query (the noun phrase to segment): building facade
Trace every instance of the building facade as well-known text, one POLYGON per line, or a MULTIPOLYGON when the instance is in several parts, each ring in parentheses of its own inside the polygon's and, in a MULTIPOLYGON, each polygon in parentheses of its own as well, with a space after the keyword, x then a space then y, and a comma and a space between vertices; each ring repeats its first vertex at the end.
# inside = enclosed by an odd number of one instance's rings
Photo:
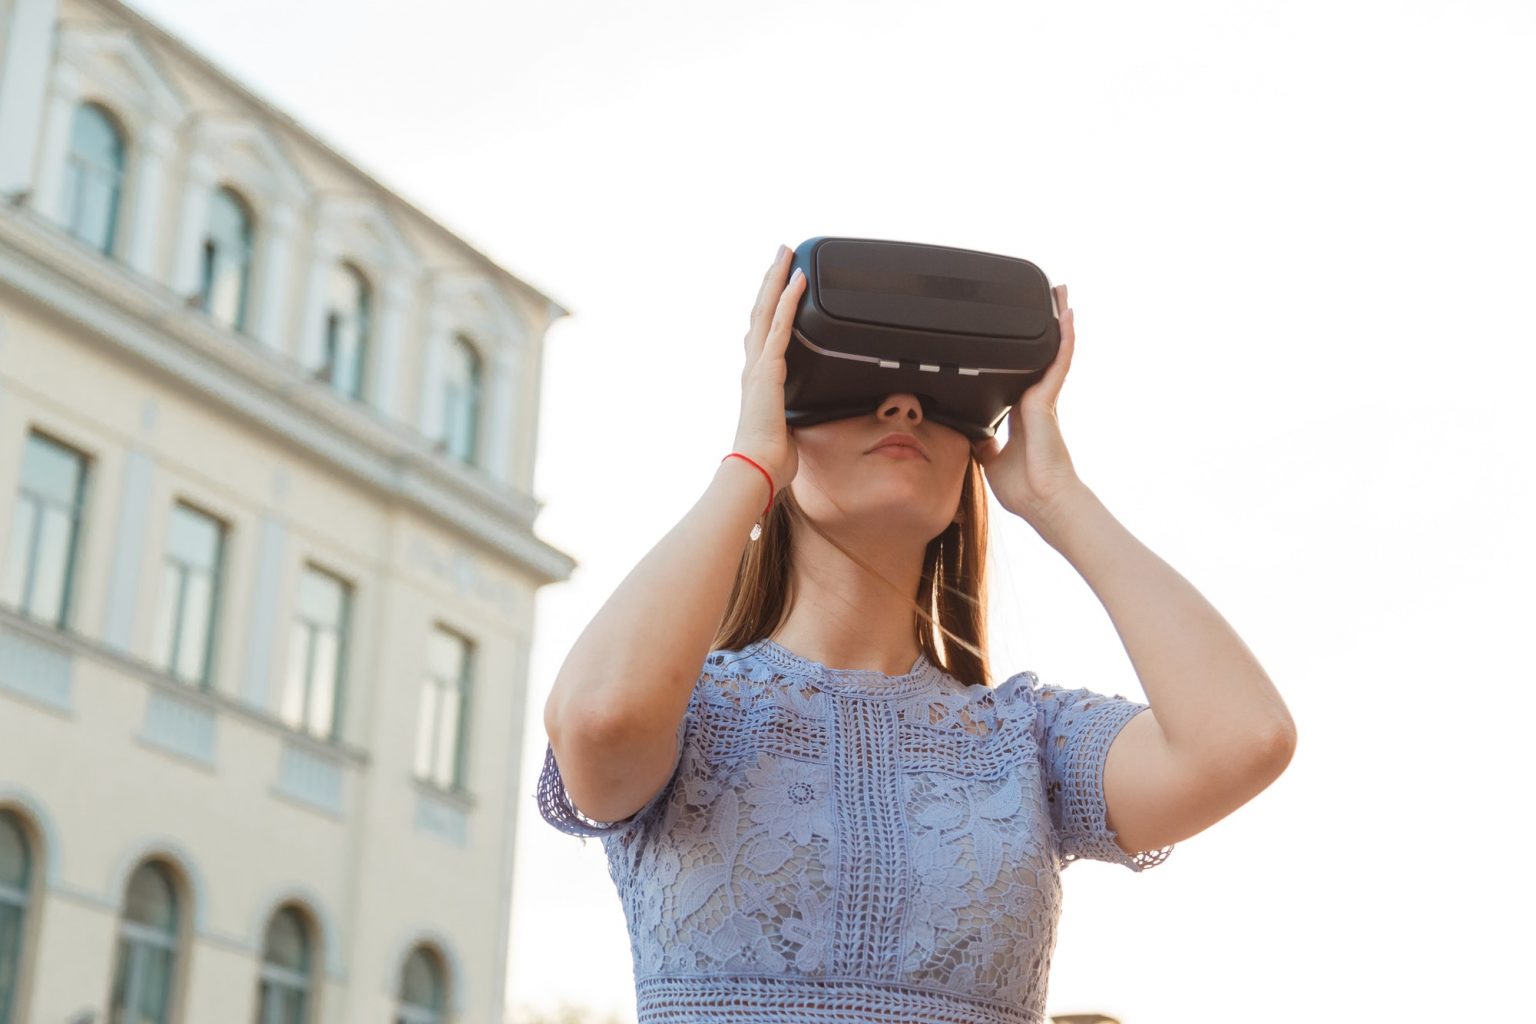
POLYGON ((115 0, 0 0, 0 1024, 502 1022, 517 784, 535 591, 572 573, 573 560, 535 537, 532 489, 543 336, 566 310, 489 260, 176 39, 115 0))

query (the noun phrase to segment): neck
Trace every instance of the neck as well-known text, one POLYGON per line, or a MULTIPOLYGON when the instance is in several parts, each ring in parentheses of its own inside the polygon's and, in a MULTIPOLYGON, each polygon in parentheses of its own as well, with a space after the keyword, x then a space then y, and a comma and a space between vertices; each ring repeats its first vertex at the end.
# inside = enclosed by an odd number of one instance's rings
POLYGON ((842 537, 836 538, 888 580, 891 585, 875 577, 812 530, 801 530, 794 539, 792 608, 784 624, 772 636, 773 640, 796 654, 831 668, 876 670, 889 676, 908 673, 922 649, 914 632, 914 607, 926 543, 897 545, 884 538, 877 544, 857 545, 842 537))

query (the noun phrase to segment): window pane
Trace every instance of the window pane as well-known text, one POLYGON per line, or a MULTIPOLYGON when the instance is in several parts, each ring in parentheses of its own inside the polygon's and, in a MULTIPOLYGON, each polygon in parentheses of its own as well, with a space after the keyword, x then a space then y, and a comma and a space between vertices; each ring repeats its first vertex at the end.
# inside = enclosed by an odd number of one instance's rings
POLYGON ((29 873, 29 857, 27 843, 14 817, 9 814, 0 814, 0 889, 8 888, 15 893, 24 895, 28 887, 29 873))
POLYGON ((0 904, 0 1022, 9 1023, 15 1010, 15 1003, 19 986, 19 977, 23 928, 23 914, 21 908, 13 905, 0 904))
POLYGON ((211 571, 217 566, 221 526, 216 520, 187 506, 179 505, 173 506, 168 551, 170 557, 188 566, 211 571))
POLYGON ((244 203, 228 188, 221 188, 213 196, 210 209, 204 288, 205 308, 218 320, 237 329, 244 328, 247 302, 252 233, 251 220, 244 203))
POLYGON ((20 488, 14 514, 0 594, 7 603, 41 619, 63 625, 81 511, 87 462, 84 455, 34 432, 29 435, 23 455, 20 488))
POLYGON ((129 1018, 137 1024, 140 1020, 146 1024, 168 1024, 169 998, 173 960, 171 951, 160 949, 143 949, 144 969, 141 979, 142 986, 138 1002, 138 1015, 129 1018))
POLYGON ((28 613, 46 621, 61 623, 73 542, 74 520, 64 512, 56 508, 49 508, 42 514, 37 544, 34 548, 34 565, 32 582, 25 609, 28 613))
POLYGON ((443 690, 439 711, 435 749, 435 762, 432 778, 441 785, 450 786, 456 781, 454 762, 457 754, 458 732, 460 713, 460 698, 456 687, 448 687, 443 690))
POLYGON ((465 338, 456 337, 450 346, 444 373, 444 437, 450 454, 464 461, 473 461, 475 455, 477 426, 479 419, 481 363, 474 346, 465 338))
POLYGON ((433 753, 433 742, 436 732, 436 718, 439 701, 437 697, 440 687, 435 681, 430 678, 424 682, 422 689, 415 763, 415 772, 419 778, 430 778, 432 773, 433 753))
POLYGON ((312 567, 307 567, 301 581, 298 599, 298 613, 309 621, 337 630, 342 628, 345 602, 346 585, 336 578, 312 567))
POLYGON ((156 663, 168 671, 172 670, 172 647, 180 611, 183 570, 173 563, 167 562, 162 569, 152 649, 156 663))
POLYGON ((403 969, 401 996, 401 1001, 417 1008, 437 1010, 443 1008, 443 987, 442 972, 435 958, 425 949, 416 949, 403 969))
POLYGON ((311 654, 313 627, 301 619, 294 622, 290 637, 287 671, 280 710, 280 717, 288 724, 296 728, 302 727, 305 696, 305 686, 311 654))
POLYGON ((304 991, 287 985, 265 981, 262 988, 262 1001, 258 1024, 305 1024, 306 1020, 304 991))
POLYGON ((123 137, 108 114, 95 104, 84 104, 77 108, 74 119, 65 180, 67 212, 66 223, 73 234, 104 252, 109 253, 113 250, 116 220, 121 196, 124 162, 123 137))
POLYGON ((22 465, 22 489, 52 503, 68 506, 78 505, 81 494, 85 465, 85 456, 34 432, 28 438, 22 465))
POLYGON ((218 520, 185 505, 177 504, 172 509, 167 544, 167 561, 162 576, 162 589, 155 638, 157 655, 171 674, 188 681, 205 682, 209 673, 210 643, 213 635, 224 528, 218 520))
POLYGON ((315 655, 310 690, 308 718, 310 730, 319 736, 328 737, 332 735, 335 713, 335 702, 339 661, 339 647, 336 634, 329 630, 315 634, 315 655))
POLYGON ((430 640, 429 655, 429 671, 435 678, 445 681, 455 681, 462 676, 467 655, 467 642, 462 638, 439 627, 434 630, 430 640))
POLYGON ((422 715, 418 728, 416 774, 445 786, 461 785, 459 763, 461 759, 463 704, 466 699, 472 647, 469 641, 441 627, 435 627, 429 638, 427 676, 423 689, 422 715))
POLYGON ((244 329, 244 305, 247 276, 244 265, 223 257, 216 250, 209 287, 208 311, 220 322, 236 329, 244 329))
POLYGON ((125 939, 120 938, 117 945, 116 962, 112 992, 109 1024, 122 1024, 130 1019, 127 1012, 130 984, 130 980, 135 970, 136 965, 135 947, 125 939))
POLYGON ((267 980, 261 980, 259 990, 259 1004, 256 1024, 283 1024, 279 999, 279 990, 273 983, 267 980))
POLYGON ((206 678, 213 610, 213 588, 211 578, 204 572, 189 573, 184 582, 184 596, 174 674, 185 680, 202 682, 206 678))
POLYGON ((111 254, 114 241, 114 224, 118 202, 118 182, 115 178, 107 178, 100 174, 86 173, 79 189, 73 231, 78 237, 103 253, 111 254))
POLYGON ((18 498, 12 517, 11 534, 5 562, 3 587, 0 591, 0 599, 13 608, 18 608, 22 605, 29 567, 30 555, 36 530, 38 505, 34 500, 23 496, 18 498))
POLYGON ((0 813, 0 1024, 9 1024, 12 1018, 19 981, 25 911, 30 879, 30 853, 26 839, 16 818, 9 813, 0 813))
POLYGON ((291 989, 283 997, 283 1024, 305 1024, 306 1019, 305 1006, 305 994, 301 990, 291 989))
POLYGON ((136 871, 130 883, 124 913, 126 919, 147 926, 170 936, 174 936, 176 929, 176 903, 174 891, 164 868, 152 862, 141 865, 136 871))
POLYGON ((300 972, 307 972, 309 967, 309 945, 305 927, 298 914, 292 908, 284 908, 274 916, 268 930, 264 958, 266 963, 300 972))
POLYGON ((311 732, 327 738, 333 735, 337 723, 340 692, 343 681, 351 589, 348 583, 310 565, 301 579, 297 601, 297 622, 302 625, 305 658, 301 663, 296 656, 290 654, 290 678, 297 680, 299 685, 291 685, 284 699, 299 701, 297 712, 302 722, 311 732))
POLYGON ((342 263, 333 268, 329 291, 326 348, 326 365, 331 383, 339 392, 354 398, 359 396, 370 327, 370 289, 366 279, 353 265, 342 263))

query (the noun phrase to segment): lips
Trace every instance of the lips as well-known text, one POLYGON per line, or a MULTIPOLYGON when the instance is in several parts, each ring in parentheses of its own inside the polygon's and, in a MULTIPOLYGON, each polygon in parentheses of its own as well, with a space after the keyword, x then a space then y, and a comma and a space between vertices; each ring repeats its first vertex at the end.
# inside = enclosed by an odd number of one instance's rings
POLYGON ((864 454, 869 454, 884 448, 895 446, 911 449, 926 459, 928 458, 925 448, 916 438, 909 434, 899 433, 893 433, 882 439, 864 454))

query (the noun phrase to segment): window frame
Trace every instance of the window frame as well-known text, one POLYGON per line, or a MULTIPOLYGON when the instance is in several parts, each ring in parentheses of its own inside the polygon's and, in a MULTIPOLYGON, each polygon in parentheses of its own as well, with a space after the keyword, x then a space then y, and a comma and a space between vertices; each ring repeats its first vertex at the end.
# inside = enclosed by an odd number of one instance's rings
POLYGON ((254 207, 239 190, 227 184, 220 184, 209 193, 207 221, 202 234, 198 299, 199 308, 218 323, 236 332, 245 333, 249 327, 253 270, 256 252, 257 219, 254 207), (224 319, 213 305, 217 271, 230 257, 220 257, 222 247, 217 244, 221 239, 215 236, 215 210, 222 197, 242 216, 243 236, 230 247, 241 255, 238 297, 234 318, 231 322, 224 319))
POLYGON ((423 942, 415 944, 401 963, 399 987, 397 993, 396 1024, 444 1024, 452 1001, 452 977, 446 957, 430 943, 423 942), (406 972, 418 956, 425 958, 436 973, 441 1006, 433 1007, 405 1002, 405 990, 406 972))
POLYGON ((450 337, 450 359, 460 352, 467 355, 469 385, 466 389, 469 411, 458 419, 455 418, 461 396, 447 372, 438 384, 442 389, 443 415, 441 443, 445 452, 451 457, 469 466, 478 466, 481 458, 485 393, 485 357, 479 345, 466 333, 457 330, 450 337), (455 448, 457 437, 456 427, 461 420, 467 437, 464 452, 455 448))
POLYGON ((440 622, 433 622, 432 632, 447 637, 461 646, 463 657, 459 679, 450 682, 458 691, 458 714, 455 729, 451 780, 445 782, 436 775, 436 767, 443 757, 439 744, 440 728, 439 723, 444 701, 445 681, 438 678, 429 658, 422 684, 424 690, 430 697, 431 721, 418 721, 417 749, 413 758, 413 769, 418 780, 448 792, 463 794, 468 792, 467 777, 470 715, 478 648, 471 637, 440 622), (425 775, 420 770, 422 728, 427 730, 428 746, 425 775))
MULTIPOLYGON (((189 573, 184 571, 178 578, 177 601, 168 650, 164 655, 157 649, 153 653, 157 665, 170 677, 207 691, 213 689, 215 668, 220 647, 218 635, 222 618, 223 592, 227 574, 231 529, 228 521, 179 496, 173 502, 166 528, 160 566, 162 582, 167 567, 172 564, 186 570, 184 563, 173 561, 170 539, 177 511, 182 510, 210 521, 216 528, 217 544, 211 576, 207 635, 203 647, 203 671, 200 678, 191 679, 178 673, 176 665, 184 625, 185 599, 189 573)), ((159 620, 166 597, 164 593, 158 595, 156 613, 156 635, 159 635, 159 620)))
POLYGON ((141 860, 129 876, 122 895, 122 906, 119 912, 113 967, 110 977, 106 1019, 110 1022, 120 1021, 125 1010, 139 1015, 144 970, 163 965, 165 998, 163 1016, 153 1024, 170 1024, 178 1019, 179 973, 184 933, 184 897, 177 872, 162 860, 152 857, 141 860), (129 893, 140 873, 147 870, 159 872, 170 894, 171 928, 165 931, 127 917, 129 893), (119 983, 126 976, 121 992, 124 1002, 118 1003, 119 983))
POLYGON ((321 328, 321 365, 316 374, 339 394, 355 401, 366 401, 366 386, 374 329, 374 290, 371 278, 356 262, 344 259, 333 262, 326 286, 325 318, 321 328), (357 341, 353 371, 353 389, 349 391, 338 382, 336 351, 340 324, 344 319, 357 324, 357 341), (355 308, 342 312, 332 300, 336 277, 349 274, 355 284, 358 300, 355 308))
POLYGON ((8 808, 0 808, 0 826, 13 829, 19 838, 22 872, 19 888, 12 888, 0 881, 0 915, 14 913, 14 932, 16 939, 13 963, 0 966, 0 978, 8 972, 14 983, 9 992, 0 991, 0 1024, 17 1024, 16 1014, 24 980, 23 972, 27 966, 29 914, 33 899, 35 853, 32 837, 26 824, 18 814, 8 808))
POLYGON ((68 443, 44 430, 32 426, 23 442, 16 493, 5 551, 6 564, 0 565, 0 573, 10 574, 9 558, 17 535, 19 517, 18 510, 24 501, 28 501, 33 511, 31 532, 24 554, 22 588, 15 605, 5 604, 22 614, 61 629, 68 629, 72 617, 85 520, 95 460, 89 452, 68 443), (28 449, 35 442, 52 447, 76 459, 77 473, 74 486, 73 504, 68 511, 70 523, 58 612, 52 619, 34 614, 33 607, 39 559, 39 541, 43 531, 39 527, 47 511, 63 507, 47 496, 29 488, 25 473, 28 449))
POLYGON ((280 1017, 282 1005, 271 1006, 267 1003, 269 992, 274 991, 277 996, 297 994, 300 998, 300 1010, 297 1024, 308 1024, 313 1018, 317 988, 316 951, 317 947, 315 929, 311 926, 310 916, 298 905, 290 903, 278 907, 273 913, 263 934, 263 947, 258 975, 257 1024, 291 1024, 280 1017), (268 956, 271 931, 280 915, 292 915, 305 944, 306 973, 272 962, 268 956))
MULTIPOLYGON (((312 561, 307 560, 302 564, 289 631, 289 643, 293 644, 300 625, 306 626, 303 635, 308 644, 305 654, 305 672, 300 684, 302 692, 299 707, 298 722, 292 721, 281 706, 278 715, 286 725, 310 735, 333 742, 341 740, 349 672, 348 668, 352 643, 352 633, 355 617, 356 586, 351 580, 312 561), (312 728, 311 711, 315 643, 314 638, 320 632, 314 623, 304 615, 299 595, 310 572, 340 585, 342 598, 341 621, 338 628, 334 691, 332 696, 330 729, 323 735, 312 728)), ((294 680, 285 666, 282 701, 286 704, 294 680)), ((290 666, 295 652, 288 650, 288 662, 290 666)))
POLYGON ((61 189, 64 197, 63 227, 71 236, 106 256, 114 258, 121 235, 120 227, 127 180, 130 147, 128 133, 122 120, 109 106, 97 100, 88 99, 76 104, 70 122, 61 189), (111 131, 116 147, 115 166, 108 168, 93 163, 76 147, 82 116, 98 116, 102 124, 111 131), (109 207, 104 240, 89 237, 84 233, 81 221, 86 205, 80 201, 89 183, 111 177, 109 207))

